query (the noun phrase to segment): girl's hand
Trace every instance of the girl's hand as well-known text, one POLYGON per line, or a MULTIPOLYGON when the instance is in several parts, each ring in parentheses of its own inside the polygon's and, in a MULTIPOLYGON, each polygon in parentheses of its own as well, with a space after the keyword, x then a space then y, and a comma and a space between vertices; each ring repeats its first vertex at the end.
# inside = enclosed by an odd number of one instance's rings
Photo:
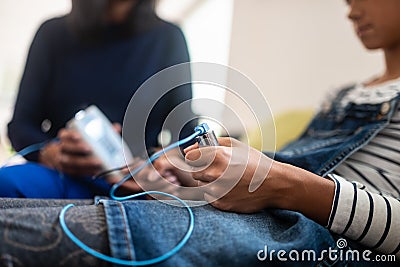
POLYGON ((206 200, 219 209, 248 213, 257 211, 275 205, 274 199, 277 195, 270 186, 266 186, 268 182, 273 182, 273 172, 269 172, 277 163, 260 152, 234 139, 228 138, 218 138, 220 146, 214 147, 203 147, 199 148, 196 144, 186 149, 186 162, 193 167, 193 178, 197 180, 201 186, 204 186, 205 196, 206 200))
POLYGON ((323 225, 327 223, 332 205, 335 187, 333 181, 329 180, 297 167, 272 160, 260 152, 234 139, 228 138, 217 139, 222 146, 214 147, 199 147, 194 145, 186 149, 186 162, 191 165, 194 171, 193 178, 199 181, 199 185, 204 185, 205 197, 208 202, 215 207, 223 210, 247 213, 258 211, 265 208, 276 208, 297 211, 323 225))

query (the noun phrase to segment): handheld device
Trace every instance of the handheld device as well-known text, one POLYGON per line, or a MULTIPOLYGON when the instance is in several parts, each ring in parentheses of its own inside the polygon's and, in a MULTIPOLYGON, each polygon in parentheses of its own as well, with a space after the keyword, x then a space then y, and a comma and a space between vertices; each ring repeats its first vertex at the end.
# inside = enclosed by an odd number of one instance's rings
POLYGON ((78 131, 86 142, 90 145, 94 153, 102 162, 105 169, 114 169, 129 164, 134 159, 128 147, 121 136, 114 130, 111 123, 103 113, 95 106, 92 105, 87 108, 76 113, 73 119, 67 123, 67 127, 78 131))

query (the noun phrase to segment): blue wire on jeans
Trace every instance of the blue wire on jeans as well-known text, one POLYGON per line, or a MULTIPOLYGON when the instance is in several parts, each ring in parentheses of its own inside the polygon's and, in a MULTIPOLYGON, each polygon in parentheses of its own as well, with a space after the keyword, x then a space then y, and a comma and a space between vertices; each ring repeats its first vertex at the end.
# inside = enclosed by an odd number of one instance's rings
POLYGON ((152 259, 139 261, 118 259, 101 253, 89 247, 81 241, 70 231, 65 222, 65 214, 68 209, 74 206, 72 203, 63 208, 59 216, 60 223, 61 227, 65 233, 75 244, 88 253, 95 257, 115 264, 124 265, 131 265, 142 266, 154 264, 164 261, 178 252, 187 242, 192 234, 194 227, 194 217, 192 209, 188 206, 186 202, 175 196, 164 192, 152 191, 144 192, 122 197, 115 196, 115 191, 125 182, 141 171, 144 168, 165 153, 190 141, 202 134, 205 133, 207 128, 201 127, 201 125, 195 128, 195 133, 166 147, 166 148, 154 154, 140 166, 134 169, 131 173, 127 175, 119 182, 113 185, 110 191, 110 197, 115 200, 122 201, 139 197, 144 195, 155 194, 161 195, 173 198, 183 205, 188 210, 189 216, 189 224, 187 232, 178 244, 173 248, 164 254, 158 257, 152 259))
POLYGON ((60 223, 63 230, 68 237, 78 246, 85 251, 93 256, 102 260, 121 265, 138 266, 142 266, 154 264, 161 262, 167 259, 177 253, 186 243, 189 239, 192 234, 194 227, 194 217, 192 209, 188 206, 186 202, 179 198, 173 195, 164 192, 152 191, 148 191, 128 196, 129 198, 133 198, 138 197, 149 194, 156 194, 165 196, 173 198, 183 205, 188 211, 190 220, 187 232, 181 240, 175 247, 164 254, 158 257, 147 260, 136 261, 132 260, 125 260, 112 257, 101 253, 89 247, 81 241, 70 231, 65 222, 65 215, 66 211, 74 205, 70 204, 64 207, 61 212, 59 216, 60 223))
MULTIPOLYGON (((164 254, 158 257, 152 259, 139 261, 118 259, 101 253, 89 247, 76 237, 69 229, 65 221, 65 215, 68 209, 74 206, 73 204, 66 205, 61 211, 59 217, 61 227, 67 236, 79 247, 91 255, 102 260, 112 263, 122 265, 131 265, 142 266, 154 264, 164 261, 178 252, 186 243, 192 234, 194 227, 194 217, 192 209, 187 204, 185 201, 173 195, 164 192, 154 191, 143 192, 127 196, 121 197, 115 196, 115 191, 125 182, 141 171, 145 167, 153 162, 165 153, 192 140, 198 136, 207 132, 208 126, 205 124, 201 124, 195 128, 195 132, 191 135, 168 146, 164 149, 154 154, 141 165, 133 170, 130 174, 125 176, 121 181, 113 185, 110 191, 110 197, 115 200, 120 201, 132 199, 145 195, 154 194, 166 196, 175 199, 187 209, 189 214, 189 224, 187 232, 178 244, 173 248, 164 254)), ((45 146, 49 141, 44 142, 32 145, 18 152, 17 154, 23 156, 39 150, 45 146)), ((58 139, 54 139, 55 142, 58 139)))

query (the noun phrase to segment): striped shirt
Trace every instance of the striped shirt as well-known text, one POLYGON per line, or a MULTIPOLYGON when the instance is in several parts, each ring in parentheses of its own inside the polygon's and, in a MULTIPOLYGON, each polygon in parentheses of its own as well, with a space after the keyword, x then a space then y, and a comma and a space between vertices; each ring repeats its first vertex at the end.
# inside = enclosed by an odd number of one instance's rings
MULTIPOLYGON (((380 132, 365 146, 353 154, 336 168, 328 177, 335 182, 335 195, 327 228, 331 231, 356 241, 370 248, 386 254, 393 254, 400 259, 400 134, 400 109, 397 109, 388 126, 380 132)), ((391 99, 400 92, 400 81, 396 81, 374 88, 363 88, 359 86, 355 93, 350 93, 348 97, 344 99, 345 104, 349 102, 368 103, 382 103, 391 99), (386 94, 386 99, 379 98, 386 94)))

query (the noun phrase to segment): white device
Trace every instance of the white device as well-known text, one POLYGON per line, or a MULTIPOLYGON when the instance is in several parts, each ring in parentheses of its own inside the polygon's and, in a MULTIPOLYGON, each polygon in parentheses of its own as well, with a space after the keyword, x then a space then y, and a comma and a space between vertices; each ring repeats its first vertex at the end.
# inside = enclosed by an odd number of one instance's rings
POLYGON ((76 113, 75 117, 67 123, 67 127, 78 131, 86 142, 90 145, 94 153, 102 162, 105 170, 109 170, 127 165, 133 161, 132 155, 128 147, 121 136, 114 130, 111 123, 103 113, 95 106, 92 105, 87 108, 76 113))

